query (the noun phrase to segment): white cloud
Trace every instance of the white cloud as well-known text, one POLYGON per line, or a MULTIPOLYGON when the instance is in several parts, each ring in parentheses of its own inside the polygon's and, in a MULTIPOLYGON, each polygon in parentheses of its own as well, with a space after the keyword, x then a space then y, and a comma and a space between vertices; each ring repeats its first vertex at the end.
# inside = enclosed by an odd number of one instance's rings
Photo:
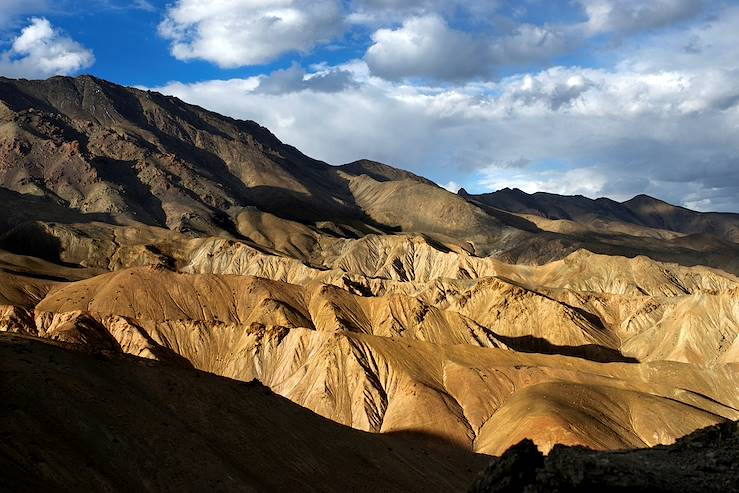
POLYGON ((512 31, 506 35, 493 40, 494 63, 518 66, 537 61, 544 61, 565 52, 571 47, 575 46, 580 41, 574 38, 563 29, 546 26, 539 26, 525 23, 516 25, 512 31))
POLYGON ((20 35, 15 38, 11 46, 7 51, 0 53, 0 74, 11 77, 43 78, 53 75, 64 75, 76 72, 90 66, 94 63, 94 55, 91 51, 55 29, 46 18, 32 18, 29 25, 22 29, 20 35))
POLYGON ((459 11, 469 14, 485 2, 424 1, 398 2, 394 0, 371 0, 352 4, 358 9, 349 18, 358 22, 402 21, 400 25, 377 29, 371 36, 373 43, 366 52, 365 59, 374 74, 394 81, 403 78, 423 77, 452 81, 491 77, 501 67, 523 67, 550 60, 580 47, 592 37, 605 33, 614 33, 620 37, 665 27, 696 16, 705 10, 706 0, 657 0, 650 2, 635 0, 579 0, 587 16, 586 22, 556 23, 536 25, 492 14, 500 7, 495 1, 486 9, 487 16, 471 16, 476 19, 490 17, 492 29, 481 29, 474 32, 452 28, 447 21, 459 11), (403 7, 395 10, 397 18, 385 12, 398 3, 402 3, 403 7))
POLYGON ((652 72, 658 70, 678 70, 688 67, 698 72, 704 68, 714 69, 722 67, 727 68, 736 67, 739 54, 739 45, 737 41, 737 25, 739 25, 739 8, 725 8, 716 13, 716 18, 710 21, 695 23, 677 32, 664 32, 651 36, 648 42, 637 40, 627 42, 623 49, 625 55, 618 65, 619 69, 626 69, 641 72, 652 72))
POLYGON ((477 1, 455 0, 352 0, 351 5, 351 12, 348 17, 349 22, 359 24, 378 25, 390 22, 397 22, 413 17, 423 16, 429 14, 448 15, 463 12, 478 19, 484 19, 493 15, 499 8, 501 2, 493 0, 477 1))
POLYGON ((264 91, 263 81, 275 76, 194 84, 170 84, 161 90, 226 114, 260 121, 284 140, 312 156, 338 164, 364 157, 411 169, 438 182, 463 185, 471 193, 512 185, 527 190, 622 198, 644 192, 677 203, 710 209, 739 211, 739 142, 736 138, 739 125, 739 33, 732 29, 739 16, 739 8, 724 11, 720 19, 665 37, 664 46, 675 46, 673 57, 662 50, 654 56, 626 44, 619 56, 622 61, 611 68, 591 69, 561 66, 504 78, 497 82, 470 82, 453 86, 415 85, 402 81, 392 82, 375 76, 361 59, 336 67, 318 66, 308 72, 293 66, 288 90, 264 91), (307 89, 303 82, 326 72, 339 71, 351 75, 352 82, 331 93, 307 89), (690 56, 681 60, 682 46, 693 35, 700 33, 704 58, 721 57, 726 66, 694 65, 690 56), (631 63, 639 52, 640 66, 631 63))
POLYGON ((416 17, 404 21, 402 26, 396 29, 379 29, 372 36, 373 44, 367 51, 365 59, 372 73, 387 79, 396 80, 404 77, 429 76, 445 79, 464 79, 489 73, 491 52, 487 43, 467 33, 451 29, 442 17, 432 14, 422 17, 416 17))
POLYGON ((585 93, 596 84, 584 75, 582 70, 573 71, 560 67, 555 67, 534 75, 526 74, 522 76, 509 78, 504 89, 504 98, 510 100, 509 105, 519 101, 523 103, 529 108, 534 108, 536 104, 540 103, 552 110, 558 110, 563 107, 568 107, 578 102, 585 93))
POLYGON ((443 185, 442 186, 443 188, 453 193, 457 193, 462 187, 457 182, 453 181, 450 181, 443 185))
POLYGON ((531 164, 531 160, 521 155, 519 158, 496 162, 492 163, 490 167, 505 169, 521 169, 525 168, 531 164))
POLYGON ((3 0, 0 3, 0 28, 5 27, 12 23, 13 19, 20 15, 28 15, 38 13, 48 9, 49 7, 47 0, 3 0))
POLYGON ((652 0, 648 1, 638 0, 577 0, 583 7, 588 17, 586 25, 587 32, 592 35, 605 32, 630 33, 663 27, 693 17, 702 11, 706 3, 706 0, 652 0))
MULTIPOLYGON (((317 46, 338 39, 348 32, 350 37, 363 34, 362 29, 370 28, 372 44, 367 50, 365 59, 374 74, 392 80, 417 77, 454 81, 491 77, 501 67, 522 67, 550 60, 582 45, 588 37, 611 31, 623 35, 666 26, 700 13, 705 0, 656 0, 652 2, 640 2, 636 0, 578 0, 587 16, 587 21, 565 23, 555 18, 553 23, 535 24, 520 21, 521 9, 515 7, 513 17, 501 13, 502 1, 468 2, 456 0, 176 0, 168 8, 159 28, 160 35, 171 42, 171 54, 181 60, 203 59, 225 68, 268 63, 289 52, 308 53, 317 46)), ((150 6, 149 0, 135 0, 139 5, 150 6)))
POLYGON ((171 41, 171 53, 180 60, 202 59, 215 63, 221 67, 228 68, 266 63, 285 53, 295 51, 304 52, 310 50, 317 44, 328 41, 341 32, 343 23, 343 8, 341 0, 177 0, 175 4, 168 7, 165 18, 158 27, 160 35, 171 41))
POLYGON ((156 8, 150 1, 146 0, 133 0, 133 5, 136 9, 143 10, 148 12, 152 12, 156 11, 156 8))
MULTIPOLYGON (((528 193, 541 192, 546 192, 567 195, 576 195, 597 196, 603 192, 607 177, 595 167, 585 168, 579 168, 563 171, 543 171, 524 174, 514 173, 494 167, 482 169, 479 183, 489 190, 496 190, 504 188, 518 188, 528 193)), ((629 197, 616 197, 620 198, 631 198, 629 197)))
POLYGON ((351 73, 345 70, 337 69, 323 69, 319 67, 317 71, 309 74, 297 63, 293 63, 289 68, 275 71, 268 75, 260 78, 256 91, 268 94, 278 94, 308 90, 323 92, 336 92, 341 91, 354 84, 351 73))
POLYGON ((446 80, 463 80, 479 77, 488 77, 501 65, 522 65, 547 59, 565 51, 569 42, 564 33, 550 28, 524 24, 517 25, 509 33, 495 37, 473 34, 451 28, 443 17, 437 14, 429 14, 419 17, 412 17, 405 20, 402 25, 394 29, 388 28, 379 29, 372 34, 373 43, 366 52, 365 59, 373 74, 391 80, 412 77, 424 77, 446 80))

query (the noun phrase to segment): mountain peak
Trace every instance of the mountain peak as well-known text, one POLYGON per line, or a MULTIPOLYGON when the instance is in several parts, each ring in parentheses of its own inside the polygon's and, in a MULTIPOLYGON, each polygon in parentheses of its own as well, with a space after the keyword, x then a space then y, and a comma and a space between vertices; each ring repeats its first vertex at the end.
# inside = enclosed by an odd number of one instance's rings
MULTIPOLYGON (((606 198, 591 199, 581 195, 568 196, 544 192, 529 194, 515 188, 503 188, 493 193, 468 196, 473 200, 514 213, 531 214, 554 220, 566 220, 588 224, 599 221, 598 230, 602 229, 602 222, 606 221, 612 224, 626 224, 638 227, 672 231, 684 234, 698 234, 716 236, 732 242, 739 242, 739 214, 723 214, 701 213, 670 204, 664 201, 645 194, 639 194, 624 202, 619 202, 606 198)), ((638 234, 654 234, 653 232, 643 231, 638 234)))
POLYGON ((355 175, 364 174, 378 181, 382 182, 396 180, 411 180, 435 186, 437 185, 429 180, 406 170, 396 168, 380 162, 367 159, 361 159, 356 161, 339 166, 338 168, 350 174, 355 175))
POLYGON ((643 194, 638 194, 623 203, 640 201, 643 202, 659 202, 666 203, 666 202, 646 194, 641 193, 643 194))

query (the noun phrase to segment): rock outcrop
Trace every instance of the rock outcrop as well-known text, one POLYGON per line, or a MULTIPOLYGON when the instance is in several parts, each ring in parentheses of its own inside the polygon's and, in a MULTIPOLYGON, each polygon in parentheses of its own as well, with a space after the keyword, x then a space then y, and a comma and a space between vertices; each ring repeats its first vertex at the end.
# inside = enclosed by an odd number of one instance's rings
POLYGON ((697 431, 677 441, 674 445, 619 452, 597 452, 580 447, 556 446, 545 458, 531 441, 525 440, 512 447, 499 458, 494 460, 469 489, 469 493, 496 493, 603 492, 672 492, 701 491, 718 493, 735 490, 739 477, 739 423, 730 421, 697 431))

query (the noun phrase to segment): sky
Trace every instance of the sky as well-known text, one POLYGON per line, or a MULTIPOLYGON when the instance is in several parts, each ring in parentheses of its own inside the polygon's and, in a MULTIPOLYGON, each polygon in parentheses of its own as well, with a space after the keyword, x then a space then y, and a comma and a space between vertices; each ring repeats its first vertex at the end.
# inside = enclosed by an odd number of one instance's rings
POLYGON ((30 78, 87 73, 121 84, 156 90, 232 117, 255 120, 307 154, 335 165, 367 158, 416 172, 455 192, 461 186, 471 193, 491 192, 505 187, 624 200, 643 193, 697 210, 739 212, 739 1, 699 0, 487 0, 0 0, 0 76, 30 78))

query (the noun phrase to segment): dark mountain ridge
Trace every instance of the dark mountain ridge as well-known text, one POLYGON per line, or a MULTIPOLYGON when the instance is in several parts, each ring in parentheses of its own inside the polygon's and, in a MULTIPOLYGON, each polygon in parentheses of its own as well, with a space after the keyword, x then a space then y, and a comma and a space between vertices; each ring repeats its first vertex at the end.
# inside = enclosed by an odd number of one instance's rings
POLYGON ((621 203, 608 198, 591 199, 581 195, 569 196, 540 192, 529 194, 519 189, 504 188, 495 192, 475 195, 461 189, 458 194, 472 201, 515 213, 536 215, 549 219, 591 223, 596 220, 605 221, 616 221, 649 228, 662 229, 687 234, 700 234, 711 235, 734 242, 739 242, 739 214, 710 212, 699 212, 671 204, 647 195, 641 194, 621 203))
MULTIPOLYGON (((321 263, 322 238, 356 238, 371 234, 421 233, 443 244, 451 244, 480 256, 492 255, 510 262, 539 263, 561 258, 582 247, 595 252, 631 256, 644 254, 653 258, 690 265, 705 264, 737 272, 736 249, 728 233, 715 238, 705 233, 717 229, 699 213, 686 212, 694 225, 684 230, 694 235, 660 240, 601 229, 574 231, 550 231, 519 215, 526 211, 557 217, 585 217, 592 205, 587 198, 576 214, 567 201, 551 198, 541 205, 515 193, 516 200, 500 201, 490 195, 470 197, 453 194, 412 173, 366 159, 336 167, 305 155, 253 121, 235 120, 159 93, 124 87, 89 76, 31 81, 0 78, 0 187, 4 188, 8 218, 0 224, 0 247, 21 253, 31 244, 44 244, 48 260, 88 258, 89 248, 99 252, 99 245, 122 237, 120 227, 160 228, 159 236, 190 238, 208 236, 224 237, 321 263), (288 244, 283 250, 254 230, 254 224, 263 222, 265 213, 279 218, 288 244), (76 248, 83 237, 88 253, 67 256, 64 252, 76 248), (300 231, 303 239, 295 245, 293 232, 300 231)), ((654 225, 680 223, 675 213, 665 218, 635 203, 624 212, 614 204, 599 201, 598 214, 654 225)), ((167 254, 177 257, 180 245, 167 254)))

